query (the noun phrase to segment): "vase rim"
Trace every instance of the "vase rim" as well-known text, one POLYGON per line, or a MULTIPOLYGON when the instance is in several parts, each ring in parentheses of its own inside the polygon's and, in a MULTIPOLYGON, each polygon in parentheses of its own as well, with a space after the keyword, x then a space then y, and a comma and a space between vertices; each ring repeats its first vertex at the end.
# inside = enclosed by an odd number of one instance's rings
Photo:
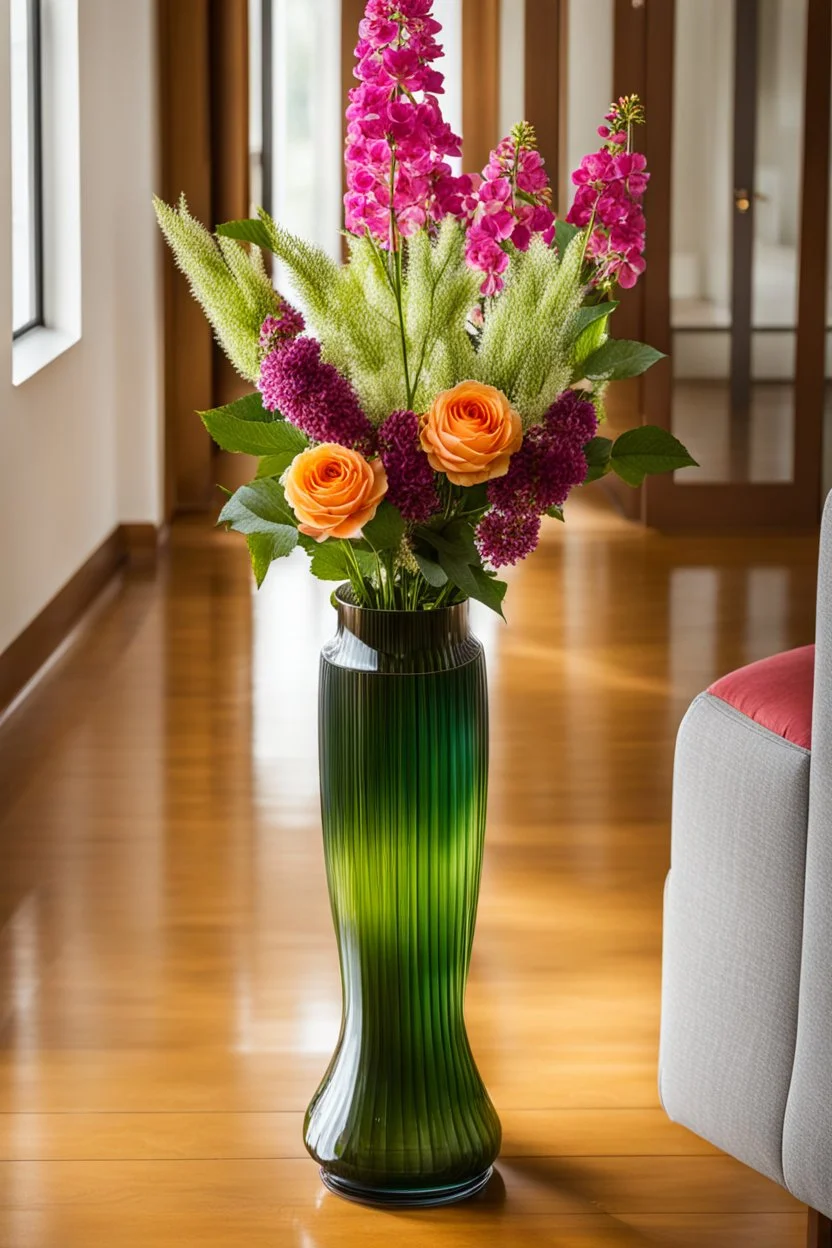
POLYGON ((397 608, 393 609, 363 606, 354 600, 352 588, 348 582, 336 587, 331 596, 331 601, 336 610, 341 607, 348 608, 352 611, 359 612, 365 616, 417 618, 435 618, 449 617, 454 613, 465 615, 471 599, 466 597, 460 602, 437 608, 410 610, 397 608))

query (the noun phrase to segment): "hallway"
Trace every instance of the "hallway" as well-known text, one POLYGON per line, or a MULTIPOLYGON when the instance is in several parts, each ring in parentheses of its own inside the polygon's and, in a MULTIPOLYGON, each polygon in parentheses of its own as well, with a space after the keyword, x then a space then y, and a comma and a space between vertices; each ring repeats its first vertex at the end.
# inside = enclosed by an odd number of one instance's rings
POLYGON ((327 588, 308 577, 300 552, 271 574, 255 598, 242 543, 200 518, 178 521, 157 575, 129 571, 97 607, 94 620, 0 730, 0 1246, 12 1248, 336 1248, 362 1244, 448 1248, 656 1244, 674 1248, 790 1248, 803 1243, 806 1212, 788 1194, 667 1121, 657 1100, 656 1078, 662 887, 669 856, 670 781, 675 730, 690 698, 722 671, 812 638, 817 547, 814 539, 664 538, 612 516, 590 495, 572 509, 566 530, 552 521, 538 557, 512 572, 508 630, 484 610, 474 618, 488 653, 491 688, 492 780, 486 863, 467 1007, 472 1048, 505 1126, 499 1175, 484 1196, 467 1205, 424 1213, 379 1213, 341 1203, 324 1191, 301 1142, 302 1115, 338 1037, 340 992, 320 843, 316 759, 317 651, 334 626, 327 588))

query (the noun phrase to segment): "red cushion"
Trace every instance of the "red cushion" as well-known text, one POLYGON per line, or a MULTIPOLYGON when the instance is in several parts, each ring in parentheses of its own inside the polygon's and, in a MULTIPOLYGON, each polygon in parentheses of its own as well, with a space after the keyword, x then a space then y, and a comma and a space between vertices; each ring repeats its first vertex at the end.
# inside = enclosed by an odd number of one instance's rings
POLYGON ((810 645, 775 655, 743 667, 723 677, 710 686, 708 692, 772 732, 799 746, 811 749, 811 727, 815 647, 810 645))

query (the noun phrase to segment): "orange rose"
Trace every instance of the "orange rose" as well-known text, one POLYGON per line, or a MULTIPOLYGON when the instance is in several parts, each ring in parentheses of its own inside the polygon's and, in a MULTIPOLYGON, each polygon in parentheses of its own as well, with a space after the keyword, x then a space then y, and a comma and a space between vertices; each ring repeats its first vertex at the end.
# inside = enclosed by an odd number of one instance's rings
POLYGON ((519 449, 522 441, 522 427, 520 418, 503 393, 494 387, 472 380, 466 380, 436 397, 421 428, 421 444, 434 471, 444 472, 453 484, 467 486, 474 485, 506 474, 511 455, 519 449))
POLYGON ((286 498, 300 522, 299 531, 321 542, 328 538, 354 538, 360 536, 362 527, 372 519, 387 489, 386 473, 380 460, 367 461, 359 452, 333 443, 326 443, 308 449, 298 454, 289 467, 283 481, 286 498))

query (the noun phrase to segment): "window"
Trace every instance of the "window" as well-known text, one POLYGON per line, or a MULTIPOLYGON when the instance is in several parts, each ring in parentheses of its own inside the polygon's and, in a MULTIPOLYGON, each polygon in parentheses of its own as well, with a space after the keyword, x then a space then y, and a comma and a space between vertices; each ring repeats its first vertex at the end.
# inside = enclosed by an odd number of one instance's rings
POLYGON ((43 323, 42 233, 41 83, 40 27, 40 0, 11 0, 11 73, 13 294, 13 332, 15 339, 35 326, 43 323))
POLYGON ((12 300, 13 306, 12 383, 22 385, 80 340, 82 320, 79 46, 78 0, 10 0, 12 161, 12 300))
POLYGON ((341 0, 271 0, 272 47, 270 79, 267 92, 272 104, 272 150, 269 163, 273 213, 284 227, 321 245, 334 257, 340 256, 342 207, 343 109, 341 94, 341 0))
POLYGON ((271 50, 271 0, 248 0, 249 52, 249 184, 252 216, 259 206, 267 207, 271 199, 270 189, 267 185, 268 173, 266 162, 266 148, 271 148, 268 136, 268 126, 271 121, 271 103, 266 94, 270 81, 270 73, 264 73, 264 68, 268 70, 267 57, 271 50))

